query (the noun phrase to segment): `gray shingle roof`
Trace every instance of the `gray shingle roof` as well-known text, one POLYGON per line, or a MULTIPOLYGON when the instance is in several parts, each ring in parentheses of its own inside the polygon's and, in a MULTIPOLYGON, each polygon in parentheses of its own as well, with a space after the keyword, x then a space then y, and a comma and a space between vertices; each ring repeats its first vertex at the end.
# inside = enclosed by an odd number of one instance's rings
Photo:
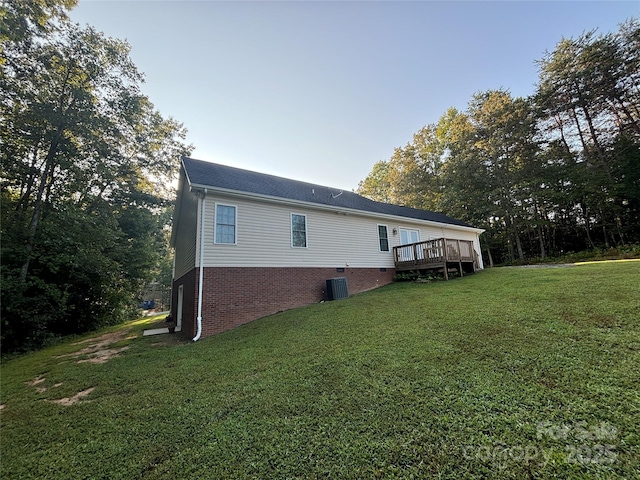
POLYGON ((184 157, 183 163, 190 185, 215 188, 234 191, 251 193, 285 199, 312 203, 340 208, 397 216, 430 221, 461 226, 470 227, 467 223, 452 218, 440 213, 383 203, 374 201, 352 192, 342 190, 231 167, 184 157))

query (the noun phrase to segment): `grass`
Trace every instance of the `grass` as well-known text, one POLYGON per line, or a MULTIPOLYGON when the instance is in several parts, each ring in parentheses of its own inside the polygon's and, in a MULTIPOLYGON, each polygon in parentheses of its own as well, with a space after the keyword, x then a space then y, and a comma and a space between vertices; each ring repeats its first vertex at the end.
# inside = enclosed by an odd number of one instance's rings
POLYGON ((637 478, 640 467, 640 261, 596 263, 564 268, 501 268, 447 282, 424 284, 398 283, 340 301, 324 303, 275 315, 194 344, 170 335, 141 337, 141 331, 156 319, 137 321, 106 332, 116 336, 118 355, 101 364, 78 362, 89 355, 69 356, 92 342, 68 343, 7 361, 1 366, 1 478, 415 478, 571 478, 637 478), (91 390, 69 407, 52 402, 91 390))

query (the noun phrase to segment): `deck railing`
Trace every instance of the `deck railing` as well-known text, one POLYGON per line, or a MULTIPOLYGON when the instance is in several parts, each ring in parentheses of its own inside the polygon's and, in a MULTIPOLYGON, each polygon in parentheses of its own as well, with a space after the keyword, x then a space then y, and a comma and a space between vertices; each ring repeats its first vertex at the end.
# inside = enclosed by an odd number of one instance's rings
POLYGON ((441 238, 398 246, 393 248, 394 259, 396 268, 433 268, 444 265, 447 262, 473 262, 475 268, 477 260, 477 256, 472 241, 454 239, 441 238))

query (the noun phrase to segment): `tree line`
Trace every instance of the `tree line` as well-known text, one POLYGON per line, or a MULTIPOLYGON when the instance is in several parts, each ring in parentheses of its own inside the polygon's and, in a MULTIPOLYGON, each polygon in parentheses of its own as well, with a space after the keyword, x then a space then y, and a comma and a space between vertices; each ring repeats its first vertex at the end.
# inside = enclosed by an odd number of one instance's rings
POLYGON ((564 38, 538 61, 539 77, 534 94, 526 98, 514 97, 505 89, 478 92, 469 102, 465 112, 451 108, 434 124, 427 125, 416 133, 407 145, 396 149, 390 159, 377 162, 358 188, 359 193, 375 200, 442 212, 486 230, 481 239, 486 263, 516 262, 596 248, 607 248, 640 242, 640 21, 633 18, 620 25, 618 32, 603 34, 588 31, 577 38, 564 38))
POLYGON ((0 64, 1 238, 2 348, 5 353, 35 348, 58 336, 76 334, 131 318, 144 283, 170 274, 168 241, 173 191, 171 186, 177 172, 177 159, 192 148, 184 144, 185 128, 172 118, 164 118, 141 91, 143 77, 129 57, 130 47, 125 41, 107 37, 93 28, 72 23, 66 14, 77 0, 13 0, 3 3, 0 64))

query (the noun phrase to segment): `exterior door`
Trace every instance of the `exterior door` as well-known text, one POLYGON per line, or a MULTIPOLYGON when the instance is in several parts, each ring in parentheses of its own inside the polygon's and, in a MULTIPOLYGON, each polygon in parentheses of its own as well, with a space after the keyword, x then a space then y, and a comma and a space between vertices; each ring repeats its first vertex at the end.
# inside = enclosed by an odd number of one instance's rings
MULTIPOLYGON (((400 241, 401 245, 406 245, 419 242, 419 230, 408 229, 400 228, 400 241)), ((405 248, 400 248, 400 261, 411 261, 416 260, 414 257, 414 249, 409 247, 405 248)))
POLYGON ((401 245, 405 245, 413 243, 416 243, 420 241, 419 236, 419 230, 406 229, 400 228, 400 237, 401 245))

